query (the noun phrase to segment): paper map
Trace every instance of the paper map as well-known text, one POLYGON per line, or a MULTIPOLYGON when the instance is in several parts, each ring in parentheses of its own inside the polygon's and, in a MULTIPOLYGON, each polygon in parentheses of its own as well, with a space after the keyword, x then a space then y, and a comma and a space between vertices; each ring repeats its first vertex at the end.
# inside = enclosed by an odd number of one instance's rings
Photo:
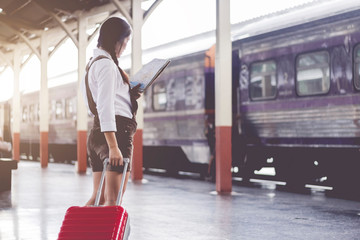
POLYGON ((146 90, 148 86, 149 86, 153 83, 152 82, 156 80, 166 67, 167 67, 171 60, 167 59, 153 59, 153 60, 143 66, 136 74, 131 77, 130 78, 130 87, 132 88, 138 85, 139 84, 141 84, 140 89, 142 92, 146 90))

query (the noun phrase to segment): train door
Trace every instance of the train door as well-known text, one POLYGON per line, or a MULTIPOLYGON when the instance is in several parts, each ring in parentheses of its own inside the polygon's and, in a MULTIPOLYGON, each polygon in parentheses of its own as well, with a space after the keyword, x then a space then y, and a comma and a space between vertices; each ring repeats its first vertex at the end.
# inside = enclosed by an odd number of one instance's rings
POLYGON ((240 101, 241 97, 240 93, 241 93, 240 89, 241 63, 238 50, 237 49, 232 52, 232 166, 233 166, 232 170, 234 175, 238 175, 243 172, 244 168, 244 164, 246 153, 246 146, 245 139, 242 133, 241 124, 241 116, 240 101))

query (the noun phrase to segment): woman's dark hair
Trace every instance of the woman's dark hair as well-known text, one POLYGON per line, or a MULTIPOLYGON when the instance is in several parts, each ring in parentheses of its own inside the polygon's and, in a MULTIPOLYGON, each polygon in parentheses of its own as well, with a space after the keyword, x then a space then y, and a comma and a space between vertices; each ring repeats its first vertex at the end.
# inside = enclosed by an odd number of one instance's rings
MULTIPOLYGON (((100 47, 107 51, 111 56, 113 60, 118 67, 118 60, 116 56, 115 49, 115 44, 119 41, 122 45, 125 39, 130 36, 131 32, 131 28, 128 23, 124 20, 120 18, 116 17, 111 17, 104 22, 101 27, 100 30, 97 47, 100 47)), ((128 83, 129 81, 127 74, 120 68, 119 69, 121 74, 124 81, 128 83)))

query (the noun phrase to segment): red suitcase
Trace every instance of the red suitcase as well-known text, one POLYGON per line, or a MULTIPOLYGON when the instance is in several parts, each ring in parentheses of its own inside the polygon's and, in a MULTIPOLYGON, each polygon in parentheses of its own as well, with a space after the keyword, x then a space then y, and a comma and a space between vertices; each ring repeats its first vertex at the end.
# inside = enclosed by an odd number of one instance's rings
MULTIPOLYGON (((97 194, 94 206, 84 207, 70 207, 67 211, 57 240, 127 240, 130 232, 130 223, 128 214, 124 208, 120 206, 122 198, 122 192, 124 185, 126 174, 123 174, 120 189, 117 200, 117 206, 99 206, 100 195, 105 176, 106 169, 106 165, 109 159, 105 159, 104 164, 104 169, 102 173, 100 185, 97 194)), ((124 173, 126 173, 127 168, 130 161, 129 158, 124 158, 124 173)))

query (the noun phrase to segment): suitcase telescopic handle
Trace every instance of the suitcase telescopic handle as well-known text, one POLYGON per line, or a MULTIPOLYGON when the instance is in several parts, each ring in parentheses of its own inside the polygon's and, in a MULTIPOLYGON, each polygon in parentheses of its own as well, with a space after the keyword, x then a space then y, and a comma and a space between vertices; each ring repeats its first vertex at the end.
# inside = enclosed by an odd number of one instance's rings
POLYGON ((123 189, 125 184, 126 175, 129 163, 130 163, 130 159, 128 158, 124 158, 123 160, 124 164, 124 168, 123 172, 122 177, 120 188, 117 199, 116 205, 120 206, 122 202, 123 193, 123 189))
MULTIPOLYGON (((125 183, 127 169, 130 162, 130 159, 128 158, 123 158, 124 166, 120 188, 117 199, 116 204, 116 205, 120 205, 122 201, 122 198, 123 194, 122 194, 125 183)), ((102 190, 105 177, 106 169, 107 165, 109 162, 109 158, 105 158, 103 165, 104 164, 102 173, 99 187, 97 193, 94 206, 99 206, 100 198, 102 190)))

